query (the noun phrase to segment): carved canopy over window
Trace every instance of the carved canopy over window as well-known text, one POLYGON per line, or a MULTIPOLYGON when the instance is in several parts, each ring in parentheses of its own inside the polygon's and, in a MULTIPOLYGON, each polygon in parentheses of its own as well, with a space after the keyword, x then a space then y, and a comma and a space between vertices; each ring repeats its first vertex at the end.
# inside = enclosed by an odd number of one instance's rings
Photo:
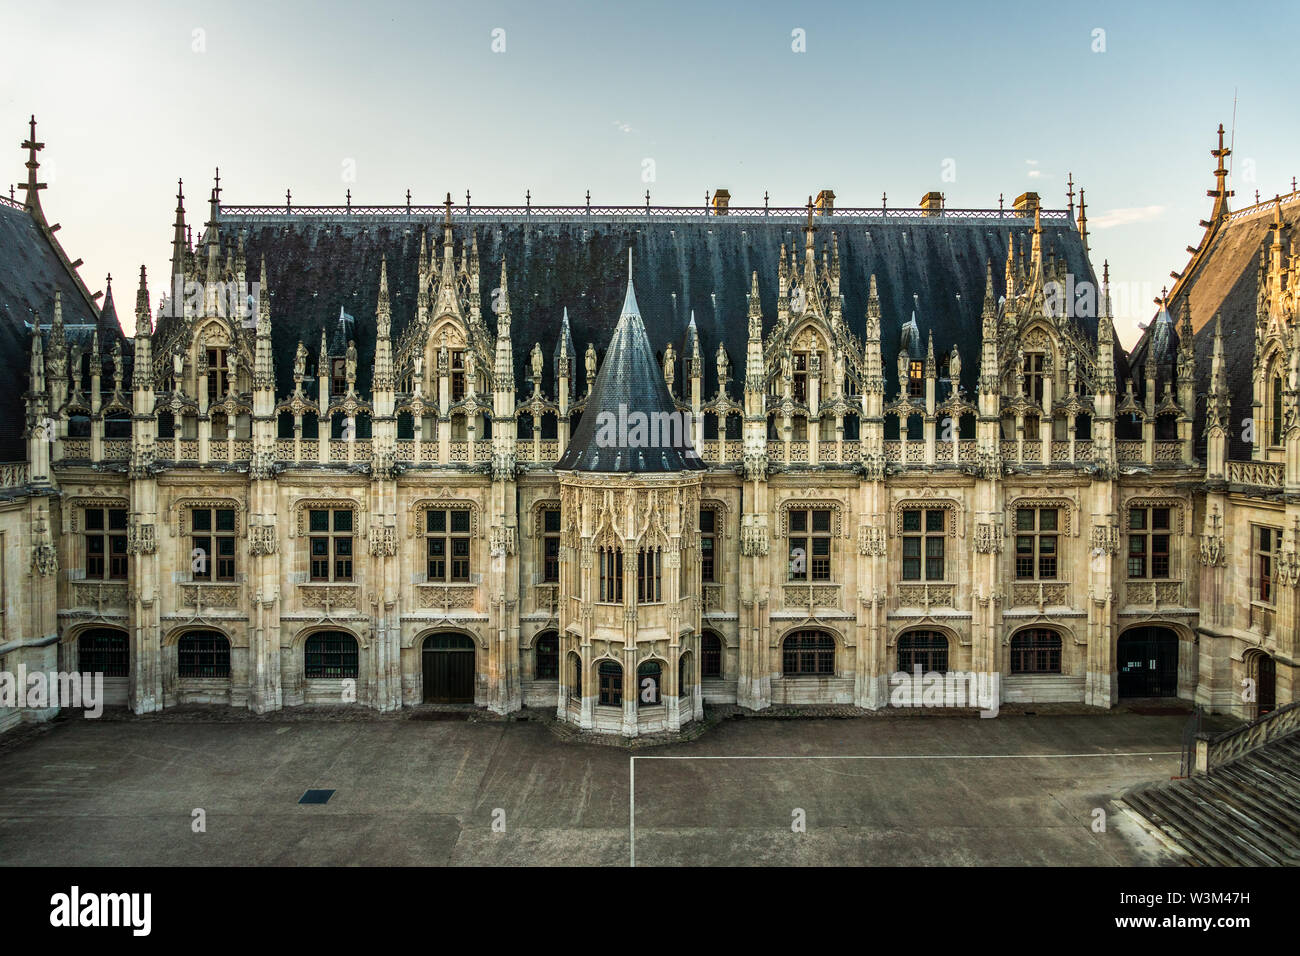
POLYGON ((323 497, 321 498, 304 498, 296 500, 292 506, 292 527, 296 536, 302 537, 307 535, 308 513, 313 510, 332 511, 346 510, 353 512, 353 527, 360 531, 358 520, 360 508, 357 500, 349 498, 323 497))
POLYGON ((1017 513, 1018 509, 1058 509, 1060 513, 1060 532, 1067 536, 1075 536, 1078 531, 1078 522, 1073 518, 1077 505, 1072 499, 1065 497, 1045 497, 1037 495, 1025 495, 1012 500, 1007 504, 1008 519, 1004 527, 1016 528, 1017 513))
POLYGON ((807 511, 811 510, 830 511, 831 523, 830 533, 832 537, 841 537, 843 533, 842 504, 834 499, 789 499, 780 503, 778 523, 776 534, 778 538, 787 537, 789 529, 789 516, 792 511, 807 511))
POLYGON ((410 537, 424 537, 427 532, 426 512, 433 510, 452 511, 469 511, 469 533, 471 537, 480 537, 480 521, 478 505, 473 501, 444 497, 423 499, 413 503, 410 508, 411 522, 409 532, 410 537))
POLYGON ((233 497, 180 497, 172 505, 175 516, 175 534, 180 537, 192 533, 191 517, 193 510, 212 509, 233 509, 235 513, 235 526, 234 533, 237 538, 246 534, 244 504, 233 497))
POLYGON ((1127 501, 1124 506, 1126 515, 1123 527, 1130 527, 1129 512, 1134 509, 1166 508, 1170 510, 1170 523, 1172 532, 1178 534, 1184 534, 1184 513, 1185 503, 1183 499, 1167 497, 1136 497, 1127 501))
POLYGON ((948 536, 955 538, 962 515, 960 502, 950 498, 911 498, 901 500, 895 505, 892 532, 895 537, 903 534, 904 512, 920 510, 924 511, 942 509, 948 512, 945 531, 948 536))

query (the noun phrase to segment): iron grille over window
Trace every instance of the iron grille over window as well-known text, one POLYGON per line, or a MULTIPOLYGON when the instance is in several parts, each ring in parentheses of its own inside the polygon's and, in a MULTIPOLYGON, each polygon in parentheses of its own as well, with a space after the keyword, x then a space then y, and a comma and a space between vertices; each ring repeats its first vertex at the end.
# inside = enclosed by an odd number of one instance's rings
POLYGON ((126 633, 109 629, 93 629, 85 632, 78 638, 78 660, 80 670, 93 673, 102 673, 105 678, 125 677, 129 676, 129 655, 126 633))
POLYGON ((1011 640, 1011 674, 1060 673, 1062 644, 1060 635, 1055 631, 1044 629, 1029 629, 1017 633, 1011 640))
POLYGON ((788 676, 825 676, 835 674, 834 661, 835 649, 834 640, 831 636, 818 631, 799 631, 785 638, 783 645, 783 675, 788 676))
POLYGON ((321 632, 307 637, 304 652, 304 674, 306 678, 341 679, 358 677, 358 650, 355 638, 345 632, 321 632))
POLYGON ((198 631, 185 634, 178 641, 178 676, 182 678, 215 678, 224 679, 230 677, 230 644, 224 635, 215 631, 198 631))
POLYGON ((918 665, 923 673, 938 672, 942 673, 948 671, 948 660, 949 646, 946 636, 938 632, 928 631, 912 631, 899 636, 898 643, 897 663, 899 671, 912 672, 918 665))
POLYGON ((702 678, 717 678, 722 676, 722 647, 720 637, 710 632, 703 634, 701 642, 701 662, 702 678))

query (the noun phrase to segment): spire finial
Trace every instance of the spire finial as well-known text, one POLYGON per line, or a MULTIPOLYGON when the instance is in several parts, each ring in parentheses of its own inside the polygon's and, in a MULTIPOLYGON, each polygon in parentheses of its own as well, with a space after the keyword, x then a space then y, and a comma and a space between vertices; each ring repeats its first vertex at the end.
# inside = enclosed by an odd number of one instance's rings
POLYGON ((19 184, 19 188, 24 189, 26 196, 26 205, 29 211, 43 219, 43 214, 40 208, 39 191, 46 188, 46 184, 38 181, 38 171, 40 164, 36 154, 43 149, 45 144, 37 140, 36 131, 36 121, 33 113, 30 120, 30 134, 28 139, 22 143, 22 148, 27 149, 29 153, 28 159, 25 165, 28 171, 28 179, 26 183, 19 184))

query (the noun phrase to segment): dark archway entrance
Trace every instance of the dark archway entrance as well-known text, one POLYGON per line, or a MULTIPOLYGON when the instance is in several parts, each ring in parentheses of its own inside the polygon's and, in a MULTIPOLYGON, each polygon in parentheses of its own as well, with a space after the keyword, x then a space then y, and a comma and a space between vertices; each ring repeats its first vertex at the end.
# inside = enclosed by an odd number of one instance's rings
POLYGON ((1177 697, 1179 650, 1178 637, 1172 629, 1161 627, 1140 627, 1128 630, 1118 639, 1117 650, 1118 696, 1123 698, 1177 697))
POLYGON ((1276 692, 1275 683, 1276 669, 1275 660, 1266 654, 1261 653, 1256 656, 1257 701, 1256 716, 1263 716, 1276 708, 1276 692))
POLYGON ((434 633, 424 640, 422 653, 424 701, 440 703, 474 703, 475 649, 472 639, 462 634, 450 633, 434 633))

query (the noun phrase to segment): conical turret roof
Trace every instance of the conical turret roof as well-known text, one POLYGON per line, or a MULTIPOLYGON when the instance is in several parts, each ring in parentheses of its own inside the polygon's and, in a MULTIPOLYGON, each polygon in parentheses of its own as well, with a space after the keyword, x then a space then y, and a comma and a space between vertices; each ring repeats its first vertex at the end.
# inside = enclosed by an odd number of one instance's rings
POLYGON ((578 424, 556 470, 607 473, 657 473, 699 470, 705 466, 691 445, 689 414, 679 412, 669 393, 649 340, 637 303, 631 275, 631 253, 626 294, 618 322, 578 424))

